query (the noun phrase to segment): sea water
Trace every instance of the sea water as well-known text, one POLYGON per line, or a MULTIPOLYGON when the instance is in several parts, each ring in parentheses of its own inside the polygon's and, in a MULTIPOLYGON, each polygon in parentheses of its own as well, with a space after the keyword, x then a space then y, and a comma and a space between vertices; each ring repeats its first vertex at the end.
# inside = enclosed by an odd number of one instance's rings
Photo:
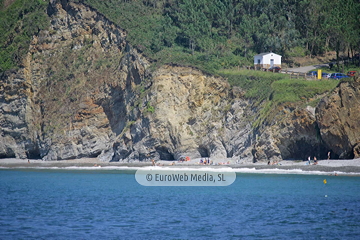
POLYGON ((260 174, 238 173, 234 183, 226 187, 145 187, 136 182, 134 172, 114 170, 23 170, 1 169, 0 174, 0 239, 358 239, 360 235, 360 177, 286 174, 260 174))

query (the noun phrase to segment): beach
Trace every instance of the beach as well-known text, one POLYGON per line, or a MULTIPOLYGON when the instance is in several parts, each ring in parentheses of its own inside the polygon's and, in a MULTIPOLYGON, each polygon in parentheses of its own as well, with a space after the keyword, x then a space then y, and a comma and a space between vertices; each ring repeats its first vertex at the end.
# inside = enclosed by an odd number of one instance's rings
MULTIPOLYGON (((226 161, 214 160, 213 165, 206 165, 200 164, 200 159, 193 159, 189 161, 182 162, 176 161, 169 161, 161 160, 156 162, 156 168, 214 168, 225 167, 234 169, 237 172, 264 173, 272 173, 317 174, 343 174, 360 175, 360 159, 340 160, 318 160, 317 165, 313 165, 313 160, 310 166, 307 161, 282 160, 275 165, 269 165, 265 162, 249 163, 244 163, 225 160, 226 161)), ((152 166, 152 162, 103 162, 96 158, 85 158, 68 160, 54 161, 48 161, 29 159, 5 158, 0 160, 0 168, 19 168, 23 169, 40 168, 70 168, 74 169, 78 168, 97 169, 135 169, 152 166)))

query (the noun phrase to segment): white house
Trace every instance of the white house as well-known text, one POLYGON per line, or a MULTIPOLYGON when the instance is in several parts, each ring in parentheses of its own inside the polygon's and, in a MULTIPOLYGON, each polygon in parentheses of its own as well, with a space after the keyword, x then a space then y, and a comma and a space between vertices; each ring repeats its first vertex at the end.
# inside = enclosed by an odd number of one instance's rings
POLYGON ((272 52, 267 52, 269 53, 262 53, 254 56, 254 64, 255 68, 269 68, 275 66, 281 67, 281 56, 272 52))

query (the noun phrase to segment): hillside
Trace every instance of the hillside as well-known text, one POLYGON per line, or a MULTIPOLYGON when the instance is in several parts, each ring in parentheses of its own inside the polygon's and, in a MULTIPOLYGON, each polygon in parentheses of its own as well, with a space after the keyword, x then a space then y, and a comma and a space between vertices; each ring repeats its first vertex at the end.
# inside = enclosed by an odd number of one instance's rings
POLYGON ((212 75, 198 68, 176 63, 162 64, 128 41, 129 33, 88 4, 52 0, 46 7, 45 18, 49 20, 30 37, 29 46, 19 66, 0 74, 0 157, 39 158, 46 160, 59 160, 86 157, 96 157, 104 161, 148 161, 152 159, 172 160, 184 155, 192 157, 230 158, 247 162, 288 159, 305 159, 309 155, 324 159, 328 151, 332 151, 335 158, 351 158, 359 156, 358 112, 356 107, 360 98, 358 82, 354 81, 340 83, 325 81, 316 82, 284 79, 278 74, 255 76, 251 73, 228 71, 218 71, 218 75, 212 75))
MULTIPOLYGON (((339 1, 310 1, 305 0, 295 1, 271 0, 240 1, 186 0, 179 1, 165 0, 151 0, 135 1, 115 0, 109 1, 87 0, 70 0, 85 4, 100 13, 127 32, 127 40, 136 48, 152 60, 152 64, 156 66, 171 63, 194 66, 206 71, 213 73, 220 69, 229 68, 252 64, 253 56, 258 53, 272 51, 282 55, 284 62, 290 66, 298 65, 298 57, 316 57, 332 51, 336 52, 334 57, 339 59, 340 54, 351 57, 359 51, 360 19, 360 4, 357 0, 339 1)), ((26 51, 32 35, 48 27, 48 18, 45 12, 48 1, 34 0, 25 1, 21 0, 12 1, 8 0, 1 0, 0 31, 7 33, 0 36, 0 71, 6 70, 22 64, 21 60, 26 51)))

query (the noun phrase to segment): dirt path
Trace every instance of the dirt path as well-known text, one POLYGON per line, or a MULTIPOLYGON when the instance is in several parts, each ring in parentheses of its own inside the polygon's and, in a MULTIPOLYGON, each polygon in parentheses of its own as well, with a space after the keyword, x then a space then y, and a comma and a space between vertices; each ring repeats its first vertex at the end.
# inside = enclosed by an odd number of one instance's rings
POLYGON ((287 69, 288 71, 295 72, 306 73, 312 70, 322 67, 329 67, 329 65, 327 64, 318 64, 316 65, 307 66, 296 68, 291 68, 287 69))

